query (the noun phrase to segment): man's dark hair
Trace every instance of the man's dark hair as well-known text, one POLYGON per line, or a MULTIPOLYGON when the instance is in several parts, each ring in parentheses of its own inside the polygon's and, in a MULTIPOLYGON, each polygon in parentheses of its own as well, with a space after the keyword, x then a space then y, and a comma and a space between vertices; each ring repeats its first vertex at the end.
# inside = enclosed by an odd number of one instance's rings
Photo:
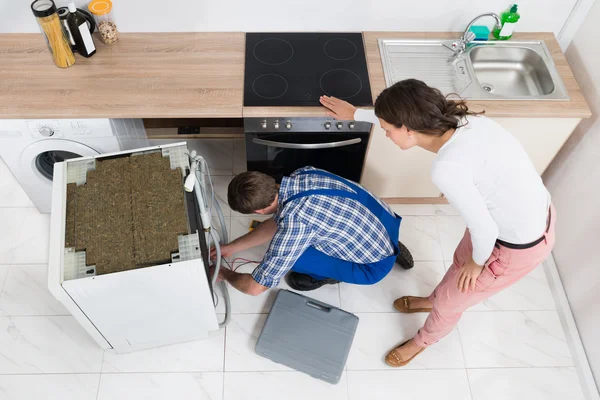
POLYGON ((272 204, 279 190, 278 186, 274 178, 265 174, 254 171, 248 171, 235 176, 228 186, 228 201, 230 208, 243 214, 250 214, 267 207, 272 204))
POLYGON ((398 128, 405 126, 410 130, 433 136, 440 136, 451 129, 455 129, 461 124, 461 120, 468 115, 480 114, 469 110, 465 102, 461 100, 457 101, 448 99, 437 89, 429 86, 420 80, 412 79, 408 79, 398 82, 381 92, 375 103, 375 115, 398 128))

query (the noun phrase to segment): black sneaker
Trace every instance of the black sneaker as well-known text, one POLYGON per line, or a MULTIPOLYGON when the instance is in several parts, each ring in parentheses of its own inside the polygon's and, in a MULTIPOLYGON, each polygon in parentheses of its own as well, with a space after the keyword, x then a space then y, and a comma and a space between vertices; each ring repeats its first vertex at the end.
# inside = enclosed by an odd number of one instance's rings
POLYGON ((403 268, 408 270, 414 267, 414 261, 412 255, 406 246, 405 246, 399 241, 398 240, 399 253, 396 259, 396 263, 400 265, 403 268))
POLYGON ((286 282, 292 289, 300 291, 309 291, 317 289, 325 285, 330 284, 336 284, 340 282, 336 280, 328 278, 321 280, 317 280, 308 275, 300 273, 294 272, 289 272, 286 277, 286 282))

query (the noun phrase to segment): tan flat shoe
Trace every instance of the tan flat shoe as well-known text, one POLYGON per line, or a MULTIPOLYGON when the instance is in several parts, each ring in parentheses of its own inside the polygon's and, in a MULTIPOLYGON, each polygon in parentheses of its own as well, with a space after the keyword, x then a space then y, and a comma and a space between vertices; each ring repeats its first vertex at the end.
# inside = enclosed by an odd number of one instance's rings
POLYGON ((410 306, 411 299, 418 298, 413 296, 403 296, 394 301, 393 305, 396 310, 402 313, 410 313, 427 312, 431 312, 433 308, 416 308, 412 309, 410 306))
POLYGON ((392 367, 402 367, 406 365, 411 362, 414 358, 425 350, 425 348, 423 348, 417 352, 417 353, 407 360, 403 360, 395 351, 400 348, 411 340, 409 339, 392 350, 386 355, 385 360, 386 364, 392 367))

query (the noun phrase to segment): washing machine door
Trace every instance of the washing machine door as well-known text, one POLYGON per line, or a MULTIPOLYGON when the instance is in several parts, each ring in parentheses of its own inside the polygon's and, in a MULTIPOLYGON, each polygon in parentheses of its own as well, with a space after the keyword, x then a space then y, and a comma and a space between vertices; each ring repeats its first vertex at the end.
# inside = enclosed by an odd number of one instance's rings
POLYGON ((51 209, 52 181, 55 163, 71 158, 99 155, 99 152, 90 147, 75 141, 63 139, 49 139, 33 143, 24 149, 21 154, 20 161, 21 177, 20 181, 21 185, 28 195, 31 200, 41 213, 50 213, 51 209))
POLYGON ((37 142, 25 148, 21 156, 21 161, 23 169, 31 170, 39 179, 43 179, 49 182, 53 179, 54 164, 68 159, 88 156, 99 155, 99 152, 86 145, 74 141, 61 139, 51 139, 37 142))

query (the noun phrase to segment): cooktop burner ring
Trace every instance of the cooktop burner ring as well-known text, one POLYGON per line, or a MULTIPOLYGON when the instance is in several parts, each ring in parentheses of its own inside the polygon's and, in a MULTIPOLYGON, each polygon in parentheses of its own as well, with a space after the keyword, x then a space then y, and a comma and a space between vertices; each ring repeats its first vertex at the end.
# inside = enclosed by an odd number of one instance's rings
MULTIPOLYGON (((323 92, 329 96, 332 96, 343 100, 352 98, 359 94, 362 90, 363 86, 362 79, 355 73, 351 71, 344 69, 333 69, 324 73, 321 77, 319 81, 320 87, 323 92), (344 93, 342 94, 330 93, 334 91, 330 88, 326 89, 324 83, 324 78, 326 79, 325 83, 327 83, 327 77, 334 75, 341 75, 343 78, 345 74, 346 81, 349 78, 353 80, 357 83, 358 89, 354 92, 348 92, 352 94, 349 94, 344 93)), ((335 82, 339 80, 339 78, 335 78, 335 82)))
POLYGON ((263 74, 254 79, 252 84, 252 88, 255 94, 260 97, 264 99, 271 100, 279 98, 283 96, 287 93, 289 86, 287 80, 281 76, 276 74, 263 74), (274 91, 275 92, 266 94, 263 90, 261 95, 261 84, 265 85, 263 89, 274 91), (256 89, 257 81, 259 84, 259 90, 256 89))
POLYGON ((344 38, 335 38, 326 42, 323 48, 325 54, 332 59, 338 61, 345 61, 349 60, 353 58, 357 55, 358 51, 357 46, 353 42, 348 39, 344 38))
POLYGON ((294 48, 288 41, 278 38, 267 38, 258 42, 253 49, 253 54, 256 59, 263 64, 275 66, 284 64, 290 60, 294 55, 294 48), (269 60, 265 61, 265 57, 276 57, 279 55, 284 55, 280 59, 276 58, 273 60, 269 60), (265 54, 261 54, 261 48, 264 48, 265 54), (257 55, 257 48, 259 53, 257 55), (260 59, 262 55, 263 59, 260 59))

